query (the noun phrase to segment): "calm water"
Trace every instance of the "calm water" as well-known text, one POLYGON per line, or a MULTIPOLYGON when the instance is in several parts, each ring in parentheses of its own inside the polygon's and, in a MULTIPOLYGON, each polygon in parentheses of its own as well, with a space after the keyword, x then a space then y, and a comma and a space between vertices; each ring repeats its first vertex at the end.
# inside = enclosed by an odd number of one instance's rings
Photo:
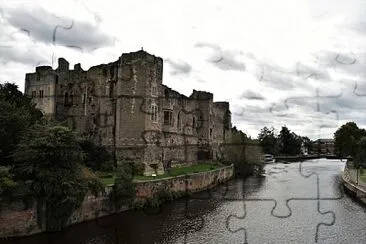
POLYGON ((265 178, 250 178, 245 181, 239 179, 234 180, 211 191, 200 193, 188 198, 165 204, 161 208, 135 212, 128 212, 73 226, 59 233, 37 235, 8 243, 67 244, 77 243, 90 244, 140 243, 291 243, 366 243, 366 210, 352 199, 343 195, 339 187, 339 174, 344 166, 344 161, 320 159, 300 163, 267 165, 265 178))

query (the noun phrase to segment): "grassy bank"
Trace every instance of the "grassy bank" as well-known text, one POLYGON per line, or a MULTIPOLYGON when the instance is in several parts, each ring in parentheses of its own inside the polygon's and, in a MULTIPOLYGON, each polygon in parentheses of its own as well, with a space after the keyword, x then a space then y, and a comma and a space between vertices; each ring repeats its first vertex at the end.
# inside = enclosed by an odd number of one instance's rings
MULTIPOLYGON (((162 179, 166 178, 179 176, 188 174, 204 172, 217 169, 223 167, 217 164, 207 163, 201 163, 203 164, 198 164, 187 166, 177 167, 173 168, 170 170, 170 174, 166 173, 162 175, 158 175, 154 177, 152 176, 136 176, 134 177, 134 181, 145 181, 157 179, 162 179)), ((108 172, 104 173, 100 173, 100 176, 102 180, 105 185, 109 185, 114 184, 115 178, 115 173, 113 172, 108 172)))
POLYGON ((366 169, 360 169, 360 179, 365 182, 366 182, 366 169))

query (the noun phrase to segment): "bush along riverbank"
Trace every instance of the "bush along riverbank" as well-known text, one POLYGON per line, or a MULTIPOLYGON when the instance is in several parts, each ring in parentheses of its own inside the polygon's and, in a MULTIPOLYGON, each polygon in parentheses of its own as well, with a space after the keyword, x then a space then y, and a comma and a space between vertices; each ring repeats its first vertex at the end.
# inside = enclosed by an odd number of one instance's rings
MULTIPOLYGON (((82 202, 70 215, 63 227, 128 210, 145 208, 156 207, 165 201, 170 201, 187 195, 214 187, 232 178, 234 174, 234 167, 231 165, 204 172, 188 174, 169 178, 152 180, 147 181, 133 182, 131 175, 126 171, 117 172, 116 180, 122 183, 111 186, 107 186, 97 197, 90 193, 85 196, 82 202)), ((21 199, 6 200, 2 199, 1 203, 0 220, 0 238, 16 236, 24 236, 49 231, 44 224, 44 218, 41 216, 46 216, 47 210, 44 205, 40 208, 39 204, 36 200, 26 203, 21 199)))

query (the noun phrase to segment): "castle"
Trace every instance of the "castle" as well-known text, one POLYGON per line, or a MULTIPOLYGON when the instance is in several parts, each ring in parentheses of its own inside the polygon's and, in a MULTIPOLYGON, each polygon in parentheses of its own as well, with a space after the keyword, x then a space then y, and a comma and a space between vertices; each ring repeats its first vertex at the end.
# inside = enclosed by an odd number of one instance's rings
POLYGON ((59 121, 64 121, 70 127, 89 137, 96 143, 105 146, 112 151, 117 162, 123 162, 126 158, 145 164, 145 174, 149 176, 153 171, 151 164, 157 164, 161 174, 163 163, 169 161, 174 164, 216 159, 220 156, 220 145, 230 138, 231 124, 231 114, 228 102, 213 102, 213 93, 193 90, 192 94, 188 97, 177 92, 162 84, 163 76, 163 59, 141 50, 136 52, 122 54, 117 61, 92 67, 85 72, 79 63, 75 65, 73 70, 69 69, 69 63, 63 58, 58 58, 58 67, 54 70, 49 66, 42 66, 36 67, 36 72, 26 74, 25 83, 25 94, 31 97, 43 114, 59 121))

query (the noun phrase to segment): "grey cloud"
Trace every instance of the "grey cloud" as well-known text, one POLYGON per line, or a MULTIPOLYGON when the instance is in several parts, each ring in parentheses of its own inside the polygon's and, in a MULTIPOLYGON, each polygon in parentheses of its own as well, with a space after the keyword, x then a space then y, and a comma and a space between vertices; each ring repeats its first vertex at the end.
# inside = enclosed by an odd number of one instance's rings
POLYGON ((240 95, 239 99, 243 99, 256 100, 265 100, 265 99, 261 94, 253 92, 254 91, 248 90, 244 92, 240 95))
POLYGON ((268 110, 259 106, 247 105, 243 106, 234 107, 232 112, 237 116, 245 116, 246 113, 255 113, 257 114, 268 113, 268 110))
POLYGON ((51 57, 47 58, 40 54, 43 53, 40 49, 30 47, 26 49, 18 48, 0 47, 0 51, 1 55, 0 60, 4 63, 11 61, 12 62, 16 62, 30 65, 34 66, 38 66, 40 64, 44 64, 48 63, 48 65, 50 65, 51 57))
POLYGON ((175 61, 174 61, 170 59, 167 59, 164 61, 170 65, 172 69, 170 72, 173 75, 184 74, 188 74, 191 72, 192 68, 192 66, 185 62, 181 60, 175 61))
POLYGON ((197 43, 194 47, 201 48, 209 48, 214 50, 216 54, 211 57, 210 56, 209 62, 213 64, 216 67, 220 69, 225 71, 230 70, 241 71, 245 71, 246 67, 244 63, 238 60, 237 61, 237 57, 243 55, 242 52, 238 51, 222 50, 222 48, 216 45, 208 43, 197 43))
POLYGON ((282 70, 280 70, 278 66, 270 65, 266 64, 261 67, 261 73, 259 79, 259 80, 264 82, 270 87, 271 87, 282 90, 285 89, 290 89, 294 88, 293 74, 287 73, 282 70))
POLYGON ((259 64, 260 68, 259 80, 263 81, 270 86, 274 88, 283 90, 284 89, 301 88, 308 89, 313 87, 309 87, 307 80, 311 79, 316 81, 327 82, 331 81, 330 70, 334 68, 339 62, 337 62, 336 58, 344 60, 347 59, 348 61, 343 62, 350 62, 350 56, 346 58, 345 54, 338 54, 333 52, 327 51, 322 51, 320 52, 314 53, 314 62, 310 63, 306 63, 298 62, 294 65, 292 69, 288 69, 286 70, 282 67, 276 64, 272 63, 264 63, 263 61, 256 59, 259 64))
POLYGON ((39 6, 33 9, 27 8, 22 8, 10 9, 8 13, 7 20, 12 26, 18 29, 29 32, 32 39, 36 41, 43 42, 47 44, 53 44, 71 47, 78 47, 84 49, 94 49, 114 44, 113 43, 113 38, 102 32, 102 31, 98 26, 94 26, 90 23, 84 22, 75 22, 71 19, 63 19, 52 14, 39 6))
POLYGON ((273 120, 273 114, 271 114, 268 110, 268 109, 256 106, 246 106, 242 107, 236 107, 233 111, 233 119, 239 123, 242 122, 246 124, 247 125, 253 125, 257 127, 263 127, 272 124, 273 120))
MULTIPOLYGON (((288 99, 285 107, 290 111, 294 111, 295 108, 297 113, 302 114, 299 112, 303 111, 304 116, 308 116, 305 114, 309 114, 313 116, 323 115, 320 117, 327 116, 333 119, 331 120, 337 121, 343 117, 349 117, 350 113, 358 111, 358 114, 366 114, 366 104, 363 97, 357 96, 349 89, 347 92, 344 92, 338 96, 326 96, 318 97, 298 98, 288 99)), ((280 106, 280 108, 274 107, 274 109, 280 110, 284 110, 284 108, 280 106)), ((360 119, 363 116, 359 116, 354 118, 360 119)), ((278 105, 282 105, 281 103, 278 105)))
POLYGON ((366 97, 366 84, 365 80, 361 81, 363 80, 357 80, 359 81, 355 81, 354 89, 353 92, 356 96, 365 97, 366 97))
POLYGON ((354 64, 357 60, 354 53, 350 52, 346 53, 340 53, 336 55, 335 60, 337 63, 346 65, 350 65, 354 64))

